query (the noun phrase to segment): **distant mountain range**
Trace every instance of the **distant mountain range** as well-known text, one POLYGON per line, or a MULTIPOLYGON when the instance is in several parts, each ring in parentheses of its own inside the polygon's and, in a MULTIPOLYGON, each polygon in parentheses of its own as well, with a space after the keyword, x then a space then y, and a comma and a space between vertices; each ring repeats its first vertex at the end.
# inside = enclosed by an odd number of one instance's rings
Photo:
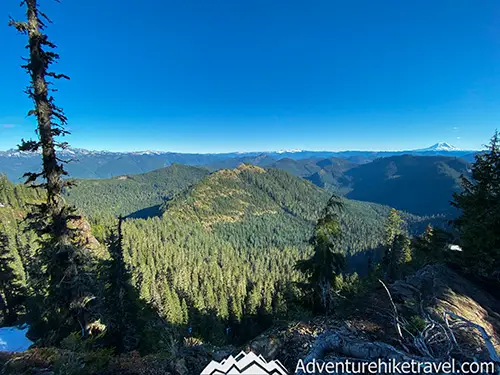
MULTIPOLYGON (((453 146, 446 143, 438 143, 430 147, 418 150, 398 151, 321 151, 287 150, 264 152, 255 152, 208 154, 176 153, 172 152, 150 151, 125 152, 91 151, 83 149, 68 149, 60 151, 60 157, 66 160, 74 160, 66 166, 70 176, 77 178, 108 178, 128 174, 135 174, 144 173, 176 163, 194 166, 205 166, 213 171, 222 168, 233 168, 242 163, 249 163, 264 166, 269 166, 283 159, 299 160, 312 159, 325 159, 332 158, 343 159, 355 164, 362 164, 370 162, 378 158, 405 154, 427 156, 446 156, 461 157, 470 162, 474 157, 475 151, 458 150, 453 146)), ((40 155, 14 150, 0 151, 0 173, 5 173, 11 181, 20 182, 23 174, 29 171, 35 171, 40 169, 40 155)))
POLYGON ((266 156, 244 158, 237 166, 233 166, 235 159, 228 159, 227 163, 219 162, 212 168, 180 165, 176 163, 164 168, 142 174, 128 174, 108 179, 87 179, 77 180, 77 185, 68 191, 68 198, 92 216, 103 211, 113 215, 120 215, 136 217, 146 217, 159 214, 163 203, 170 200, 179 192, 209 175, 211 171, 228 171, 247 166, 284 171, 292 175, 308 180, 318 187, 329 192, 335 192, 348 198, 381 204, 419 215, 454 215, 456 211, 449 205, 453 192, 460 191, 460 175, 470 176, 470 164, 461 158, 438 156, 427 156, 400 155, 383 158, 364 164, 357 164, 341 158, 318 158, 295 160, 287 158, 276 161, 266 156))
MULTIPOLYGON (((378 158, 372 161, 359 164, 347 159, 335 157, 322 159, 316 158, 297 160, 286 158, 270 162, 269 158, 246 158, 245 162, 263 167, 278 168, 296 176, 301 177, 326 190, 340 194, 352 199, 375 202, 420 215, 448 214, 454 214, 455 210, 448 204, 452 199, 452 193, 460 190, 460 176, 471 177, 471 167, 469 162, 462 158, 446 156, 426 156, 405 154, 378 158)), ((226 168, 234 168, 235 166, 226 161, 226 168)))
MULTIPOLYGON (((78 182, 80 186, 68 192, 69 198, 77 200, 84 209, 90 204, 85 195, 90 189, 97 198, 120 193, 127 196, 127 206, 118 200, 108 199, 97 206, 96 211, 106 206, 106 211, 113 214, 148 216, 159 212, 161 202, 212 172, 237 168, 243 164, 282 170, 311 182, 322 189, 340 194, 348 198, 386 205, 418 215, 455 215, 454 209, 449 205, 453 192, 460 191, 460 175, 470 176, 470 163, 474 158, 475 152, 457 150, 454 146, 445 143, 438 143, 422 150, 392 152, 352 151, 336 152, 294 150, 264 153, 188 154, 150 151, 138 152, 112 152, 72 149, 61 151, 61 157, 67 160, 74 159, 67 167, 71 177, 83 179, 78 182), (190 168, 180 168, 179 164, 190 168)), ((39 170, 40 156, 12 150, 0 153, 0 168, 12 182, 20 182, 25 171, 39 170)))

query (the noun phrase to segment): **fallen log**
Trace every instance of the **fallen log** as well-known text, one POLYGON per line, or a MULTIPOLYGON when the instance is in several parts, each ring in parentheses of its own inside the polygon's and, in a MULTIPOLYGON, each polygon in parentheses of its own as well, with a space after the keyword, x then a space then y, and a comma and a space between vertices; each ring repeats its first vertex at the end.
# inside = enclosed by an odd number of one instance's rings
MULTIPOLYGON (((356 360, 365 361, 376 360, 380 358, 386 360, 394 360, 400 362, 409 362, 413 361, 428 362, 435 362, 434 358, 421 357, 408 354, 397 349, 391 345, 380 342, 358 342, 346 339, 336 332, 325 332, 317 338, 310 351, 307 356, 303 359, 303 363, 306 365, 314 360, 318 361, 323 360, 326 354, 331 353, 338 355, 338 361, 343 359, 339 357, 348 357, 356 360)), ((295 374, 304 375, 304 371, 299 371, 295 374)))

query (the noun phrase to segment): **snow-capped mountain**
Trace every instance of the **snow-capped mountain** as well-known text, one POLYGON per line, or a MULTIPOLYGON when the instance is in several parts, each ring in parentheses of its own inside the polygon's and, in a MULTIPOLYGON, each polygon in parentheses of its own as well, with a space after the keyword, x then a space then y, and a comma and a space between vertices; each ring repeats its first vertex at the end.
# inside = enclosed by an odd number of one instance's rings
MULTIPOLYGON (((473 161, 474 151, 460 150, 444 141, 430 147, 418 150, 385 151, 311 151, 294 149, 290 150, 255 152, 238 152, 203 154, 148 150, 144 151, 118 152, 89 150, 78 148, 68 148, 64 150, 58 150, 58 155, 62 160, 72 161, 65 166, 71 178, 108 178, 128 174, 138 174, 165 167, 174 163, 195 166, 204 166, 212 169, 237 167, 240 163, 249 163, 264 166, 273 160, 289 159, 294 160, 340 158, 359 164, 368 163, 378 158, 388 157, 407 154, 425 156, 465 157, 468 162, 473 161)), ((25 172, 40 170, 41 166, 41 158, 40 151, 36 153, 19 151, 15 149, 0 152, 0 176, 3 172, 13 181, 20 182, 25 172)))
POLYGON ((137 155, 161 155, 166 153, 162 151, 151 150, 147 150, 145 151, 140 151, 132 152, 132 154, 137 155))
POLYGON ((284 149, 277 151, 275 151, 276 154, 291 153, 299 153, 303 151, 299 149, 298 149, 282 150, 284 149))
POLYGON ((420 149, 414 150, 413 151, 423 152, 432 151, 432 152, 439 151, 460 151, 460 149, 446 142, 439 142, 427 148, 420 149))
MULTIPOLYGON (((99 155, 112 153, 107 151, 92 151, 83 149, 73 148, 68 148, 61 150, 57 150, 58 155, 65 156, 69 156, 92 155, 99 155)), ((5 151, 0 151, 0 156, 5 157, 23 157, 30 158, 35 157, 42 152, 40 148, 37 152, 25 151, 20 151, 16 149, 10 149, 5 151)))
MULTIPOLYGON (((117 156, 122 155, 161 155, 168 154, 168 152, 161 151, 147 150, 143 151, 123 152, 112 151, 98 150, 89 150, 78 148, 66 148, 68 149, 57 150, 58 155, 75 157, 76 156, 86 156, 113 155, 117 156)), ((33 157, 41 153, 41 149, 36 152, 30 152, 20 151, 16 149, 11 149, 4 151, 0 151, 0 156, 7 157, 33 157)))

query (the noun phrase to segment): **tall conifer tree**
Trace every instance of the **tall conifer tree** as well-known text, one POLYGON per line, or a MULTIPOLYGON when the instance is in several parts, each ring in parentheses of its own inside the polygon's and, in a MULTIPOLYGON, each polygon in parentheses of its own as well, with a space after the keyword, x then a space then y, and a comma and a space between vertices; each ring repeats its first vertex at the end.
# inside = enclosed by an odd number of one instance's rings
POLYGON ((38 288, 42 305, 37 321, 31 322, 37 336, 42 336, 49 341, 56 342, 76 329, 81 330, 84 336, 88 333, 89 317, 88 303, 94 298, 91 291, 93 282, 90 267, 91 263, 88 249, 81 245, 80 234, 74 224, 79 218, 71 207, 65 203, 62 195, 64 187, 68 185, 68 181, 62 178, 67 174, 63 166, 63 161, 57 157, 56 148, 68 148, 67 142, 58 142, 57 138, 68 133, 65 128, 67 120, 62 109, 57 106, 51 93, 56 90, 51 88, 54 80, 69 78, 65 75, 56 73, 50 70, 51 65, 59 59, 59 55, 54 52, 55 46, 44 32, 47 23, 51 22, 47 15, 40 11, 36 0, 23 0, 20 5, 26 8, 27 22, 10 21, 10 25, 28 37, 28 45, 29 55, 23 67, 30 76, 30 84, 25 91, 33 102, 34 108, 28 112, 28 116, 35 116, 37 121, 36 133, 39 139, 24 141, 19 146, 20 150, 34 152, 41 151, 42 161, 42 171, 26 173, 27 183, 46 189, 46 200, 31 216, 31 223, 41 236, 42 242, 39 254, 44 273, 44 278, 38 288))
POLYGON ((341 199, 334 194, 330 199, 315 227, 314 232, 309 241, 314 249, 314 254, 310 259, 298 261, 295 268, 304 273, 308 279, 309 285, 314 291, 314 306, 316 310, 325 312, 332 311, 334 303, 334 295, 336 287, 336 277, 345 266, 345 257, 340 251, 339 246, 342 235, 339 214, 344 207, 341 199))
POLYGON ((472 168, 472 180, 462 177, 463 191, 454 195, 453 205, 461 210, 461 215, 454 221, 454 225, 458 229, 462 243, 465 260, 465 268, 477 274, 489 278, 500 279, 500 141, 498 132, 494 133, 486 152, 478 154, 472 168))

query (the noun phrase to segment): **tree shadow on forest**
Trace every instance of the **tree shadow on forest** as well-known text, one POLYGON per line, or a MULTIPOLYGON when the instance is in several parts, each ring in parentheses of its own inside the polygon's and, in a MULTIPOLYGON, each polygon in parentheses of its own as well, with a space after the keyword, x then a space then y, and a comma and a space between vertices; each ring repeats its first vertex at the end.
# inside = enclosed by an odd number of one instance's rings
POLYGON ((194 308, 195 305, 190 298, 183 296, 186 300, 189 312, 189 320, 186 326, 185 331, 188 337, 196 337, 201 339, 205 342, 220 346, 229 345, 239 346, 244 344, 257 336, 272 326, 275 321, 275 316, 264 312, 262 308, 258 308, 256 313, 252 314, 245 314, 239 319, 231 315, 226 319, 222 319, 217 313, 216 309, 212 308, 201 310, 194 308))
POLYGON ((361 277, 368 275, 371 269, 375 266, 382 260, 385 250, 383 246, 378 246, 380 247, 365 250, 351 255, 346 255, 346 267, 344 271, 347 273, 352 273, 356 272, 361 277))
POLYGON ((140 291, 130 283, 126 292, 128 303, 117 306, 115 299, 109 297, 104 301, 109 305, 104 308, 118 312, 118 314, 103 314, 109 318, 102 322, 109 328, 101 343, 105 346, 116 348, 116 352, 126 352, 137 349, 142 355, 160 352, 166 352, 175 353, 187 349, 200 343, 211 344, 220 347, 230 345, 239 346, 257 336, 273 324, 273 315, 265 314, 261 308, 256 314, 246 315, 240 320, 233 317, 222 319, 214 308, 199 310, 193 300, 185 295, 179 294, 186 302, 188 319, 186 324, 179 324, 168 321, 151 300, 147 301, 140 297, 140 291))
POLYGON ((155 217, 159 217, 163 214, 162 208, 163 204, 159 204, 153 206, 144 208, 131 213, 124 218, 125 219, 146 219, 155 217))

